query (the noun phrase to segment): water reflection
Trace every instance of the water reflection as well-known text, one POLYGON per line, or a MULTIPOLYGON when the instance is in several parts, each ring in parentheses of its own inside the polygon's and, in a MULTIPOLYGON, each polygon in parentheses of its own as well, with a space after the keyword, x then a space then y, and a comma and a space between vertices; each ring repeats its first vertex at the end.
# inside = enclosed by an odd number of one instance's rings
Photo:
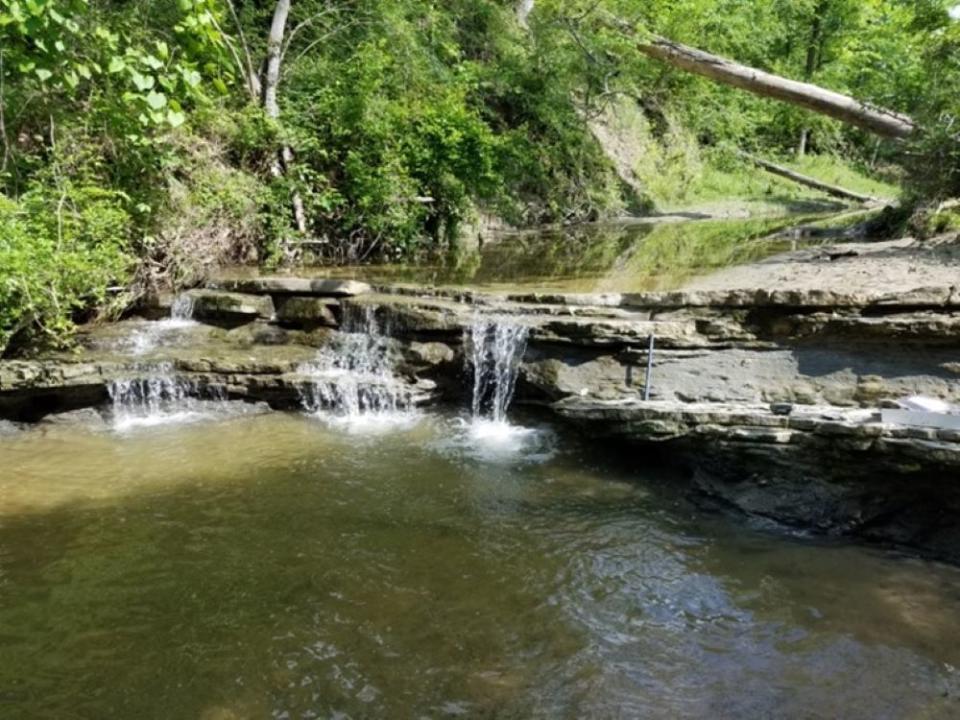
POLYGON ((960 654, 955 620, 960 610, 960 572, 851 547, 794 542, 758 534, 695 512, 676 493, 679 477, 643 467, 643 458, 626 456, 622 466, 610 462, 610 453, 558 434, 547 457, 491 462, 446 443, 456 418, 427 418, 412 428, 363 440, 298 415, 270 414, 119 437, 111 433, 31 432, 0 440, 0 715, 6 717, 260 718, 265 717, 624 717, 949 718, 960 709, 956 664, 960 654))
MULTIPOLYGON (((410 266, 315 267, 311 272, 377 282, 412 282, 422 284, 467 286, 491 290, 533 288, 577 292, 628 292, 674 289, 693 277, 725 267, 750 262, 806 244, 825 242, 811 237, 789 240, 779 234, 806 221, 828 219, 827 215, 649 224, 634 222, 610 223, 508 235, 479 249, 445 255, 410 266)), ((297 268, 298 275, 312 270, 297 268)))

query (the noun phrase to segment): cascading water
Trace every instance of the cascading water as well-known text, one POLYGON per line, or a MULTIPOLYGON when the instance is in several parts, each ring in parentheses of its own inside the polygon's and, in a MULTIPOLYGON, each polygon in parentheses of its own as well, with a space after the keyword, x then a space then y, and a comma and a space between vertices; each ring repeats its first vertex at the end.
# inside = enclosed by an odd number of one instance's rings
POLYGON ((194 310, 194 301, 193 297, 187 294, 181 294, 175 298, 171 306, 171 320, 192 321, 194 310))
POLYGON ((136 356, 142 356, 152 352, 162 345, 176 339, 178 332, 197 326, 197 322, 192 319, 193 313, 193 299, 188 295, 179 295, 172 304, 170 317, 162 320, 146 322, 129 336, 129 352, 136 356))
MULTIPOLYGON (((113 380, 107 387, 112 402, 114 425, 118 430, 139 426, 147 426, 187 420, 198 417, 203 413, 205 401, 199 398, 201 390, 193 381, 177 376, 172 363, 155 363, 143 368, 145 374, 141 377, 113 380)), ((206 388, 203 393, 216 402, 225 400, 221 389, 206 388)))
POLYGON ((355 424, 359 419, 386 421, 409 419, 414 403, 410 388, 396 377, 390 353, 389 339, 377 324, 374 307, 370 306, 362 309, 348 308, 343 323, 342 330, 329 345, 320 351, 316 360, 300 367, 299 372, 310 379, 301 388, 301 404, 309 412, 355 424))
POLYGON ((472 420, 464 425, 465 432, 458 441, 468 454, 485 461, 538 461, 549 456, 553 438, 548 431, 511 424, 507 420, 507 412, 514 395, 521 363, 526 350, 529 329, 526 325, 495 317, 479 317, 465 332, 466 363, 473 376, 473 388, 471 405, 472 420))
POLYGON ((466 344, 473 371, 472 411, 474 418, 485 418, 499 423, 505 421, 507 410, 513 397, 520 366, 526 347, 529 330, 526 326, 494 319, 480 318, 467 330, 466 344))
MULTIPOLYGON (((122 430, 140 426, 146 426, 191 420, 208 415, 211 408, 211 401, 218 402, 226 399, 222 389, 201 387, 194 381, 178 375, 172 362, 163 360, 136 363, 134 376, 115 380, 109 383, 108 392, 112 402, 114 428, 122 430)), ((146 322, 128 337, 128 353, 137 357, 151 354, 165 346, 177 347, 183 342, 182 331, 200 325, 192 319, 194 301, 187 295, 180 295, 172 304, 170 317, 162 320, 146 322)))

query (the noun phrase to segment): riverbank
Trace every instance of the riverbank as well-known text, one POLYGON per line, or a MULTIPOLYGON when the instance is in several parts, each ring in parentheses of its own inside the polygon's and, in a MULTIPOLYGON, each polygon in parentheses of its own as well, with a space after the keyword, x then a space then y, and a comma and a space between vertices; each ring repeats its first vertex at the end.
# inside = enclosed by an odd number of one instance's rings
POLYGON ((843 291, 848 293, 909 292, 919 287, 960 287, 960 242, 954 234, 921 242, 911 238, 875 242, 846 242, 842 244, 803 249, 745 265, 727 268, 707 276, 694 279, 684 287, 690 290, 719 291, 763 287, 802 291, 843 291))

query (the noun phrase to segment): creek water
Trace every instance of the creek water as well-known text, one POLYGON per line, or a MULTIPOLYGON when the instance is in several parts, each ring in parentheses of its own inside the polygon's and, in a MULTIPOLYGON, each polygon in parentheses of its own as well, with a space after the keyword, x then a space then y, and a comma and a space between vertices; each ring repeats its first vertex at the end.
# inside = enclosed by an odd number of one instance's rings
MULTIPOLYGON (((832 242, 825 238, 794 231, 805 222, 843 223, 830 214, 810 215, 793 214, 785 217, 711 220, 654 224, 634 221, 612 222, 506 235, 475 249, 464 249, 410 265, 395 264, 346 267, 317 266, 313 271, 324 276, 338 276, 378 283, 407 282, 500 291, 523 290, 584 292, 631 292, 675 289, 691 278, 723 268, 754 261, 798 247, 832 242)), ((296 275, 310 274, 311 268, 297 267, 296 275)), ((245 274, 235 270, 227 275, 245 274)))
POLYGON ((680 472, 653 469, 644 457, 586 444, 574 436, 538 426, 538 443, 487 447, 464 416, 431 413, 391 433, 358 436, 304 414, 275 413, 194 424, 172 424, 122 433, 63 426, 27 431, 0 440, 0 718, 475 718, 951 718, 960 715, 960 571, 866 549, 767 534, 690 508, 679 491, 680 472))

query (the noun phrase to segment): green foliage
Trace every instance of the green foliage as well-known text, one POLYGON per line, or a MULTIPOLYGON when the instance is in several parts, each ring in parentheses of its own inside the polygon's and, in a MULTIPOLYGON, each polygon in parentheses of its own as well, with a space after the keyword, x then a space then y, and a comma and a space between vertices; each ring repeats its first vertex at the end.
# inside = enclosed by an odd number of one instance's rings
POLYGON ((958 25, 946 13, 953 0, 755 0, 539 0, 528 30, 518 27, 513 0, 299 0, 294 3, 282 51, 278 118, 265 117, 247 76, 262 65, 274 4, 248 0, 0 0, 0 194, 3 198, 0 345, 27 332, 62 339, 76 314, 104 304, 108 285, 127 283, 128 299, 158 287, 195 284, 220 262, 282 262, 301 246, 324 261, 413 259, 453 245, 460 225, 482 211, 521 225, 576 222, 657 204, 662 208, 745 193, 787 204, 810 196, 743 167, 732 148, 789 158, 803 135, 818 159, 803 161, 811 175, 835 174, 843 183, 888 190, 835 167, 885 167, 901 160, 901 148, 808 113, 676 71, 635 51, 636 38, 651 32, 914 115, 926 129, 909 147, 910 181, 915 195, 939 199, 960 195, 958 25), (600 122, 628 104, 636 118, 629 172, 594 137, 600 122), (294 197, 302 201, 307 221, 305 237, 292 231, 294 197), (636 37, 623 33, 620 20, 638 29, 636 37), (820 159, 842 153, 851 163, 820 159))
POLYGON ((534 49, 516 29, 511 9, 494 2, 455 2, 443 10, 419 0, 356 3, 357 25, 338 29, 324 45, 291 67, 286 80, 284 123, 298 157, 299 188, 313 220, 312 234, 331 239, 327 250, 334 259, 361 259, 374 253, 393 258, 408 256, 428 245, 449 243, 467 212, 480 203, 517 222, 526 223, 588 217, 611 207, 618 198, 609 191, 611 171, 570 100, 576 86, 563 76, 565 60, 534 49))
POLYGON ((0 354, 16 334, 27 338, 38 335, 55 344, 62 342, 72 329, 77 314, 92 306, 101 306, 108 301, 110 288, 128 282, 132 259, 125 243, 131 228, 130 216, 123 209, 125 198, 95 186, 79 185, 66 181, 55 185, 35 185, 16 202, 0 194, 0 354))

